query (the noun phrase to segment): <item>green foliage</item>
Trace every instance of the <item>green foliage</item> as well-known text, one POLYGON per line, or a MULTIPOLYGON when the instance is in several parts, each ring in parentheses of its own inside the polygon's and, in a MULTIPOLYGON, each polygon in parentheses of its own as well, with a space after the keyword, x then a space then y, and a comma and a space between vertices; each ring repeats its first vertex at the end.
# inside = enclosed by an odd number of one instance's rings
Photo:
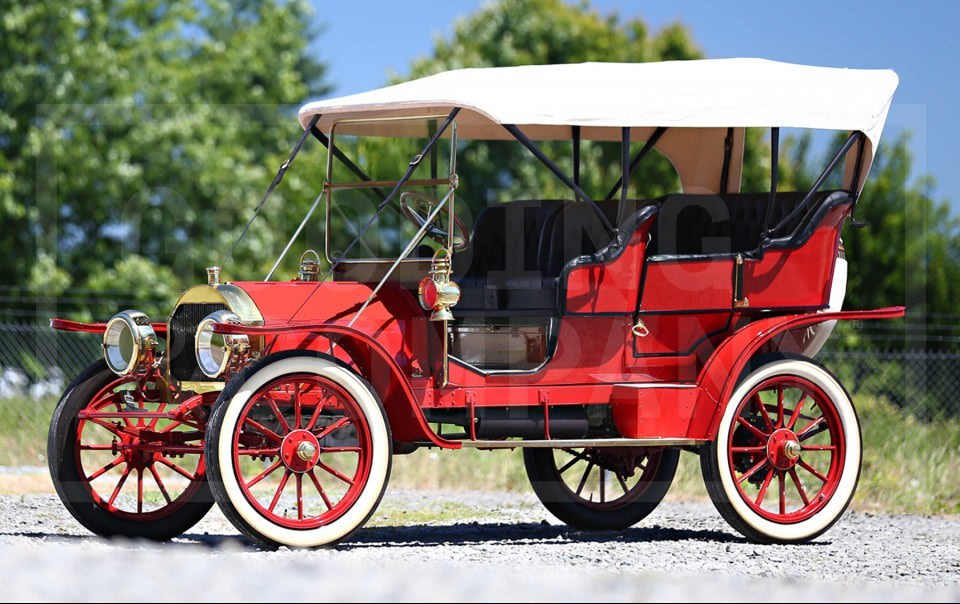
MULTIPOLYGON (((201 278, 203 266, 219 261, 299 131, 290 105, 327 90, 323 83, 324 67, 305 54, 311 35, 307 2, 299 0, 258 2, 196 1, 82 0, 70 3, 26 3, 5 9, 0 17, 0 181, 1 255, 19 261, 0 264, 0 286, 30 286, 34 292, 67 287, 116 290, 123 282, 107 282, 118 261, 135 254, 143 281, 154 275, 175 291, 201 278)), ((233 268, 235 277, 260 275, 266 261, 262 248, 276 249, 286 234, 287 213, 277 210, 272 227, 255 230, 233 268)), ((304 207, 302 179, 294 179, 275 203, 302 215, 304 207)))
POLYGON ((858 231, 847 228, 844 239, 851 261, 851 272, 847 299, 851 307, 867 308, 881 305, 908 304, 911 313, 955 312, 955 302, 960 296, 960 222, 951 214, 949 204, 932 199, 930 195, 932 179, 924 177, 911 181, 913 159, 908 146, 909 136, 902 136, 882 144, 857 208, 857 218, 871 224, 870 228, 858 231))
MULTIPOLYGON (((10 6, 0 16, 0 219, 5 234, 0 240, 0 284, 10 296, 92 296, 126 287, 122 282, 108 283, 124 258, 136 256, 139 275, 157 275, 156 297, 202 279, 202 267, 221 260, 298 133, 292 105, 326 91, 323 67, 305 52, 313 34, 305 1, 270 0, 265 2, 80 0, 69 4, 27 3, 10 6)), ((946 204, 931 199, 929 178, 910 180, 912 160, 905 138, 883 142, 857 213, 872 229, 844 232, 851 265, 848 307, 872 307, 905 302, 916 312, 951 312, 960 291, 960 232, 946 204)), ((574 6, 561 0, 506 0, 492 3, 456 23, 452 36, 436 40, 432 54, 414 61, 405 77, 420 77, 451 68, 593 61, 650 61, 700 58, 703 53, 680 23, 652 32, 642 19, 601 14, 586 1, 574 6)), ((225 272, 228 278, 262 277, 313 199, 322 178, 323 152, 309 144, 225 272)), ((460 151, 461 199, 475 210, 493 200, 530 194, 569 198, 568 190, 515 144, 480 145, 467 142, 460 151)), ((619 175, 619 144, 587 143, 583 150, 582 186, 593 197, 603 197, 619 175)), ((782 189, 808 187, 821 165, 810 149, 809 138, 784 140, 780 179, 782 189)), ((673 169, 656 154, 643 163, 631 183, 631 197, 652 197, 677 189, 673 169)), ((760 130, 748 130, 744 161, 743 190, 764 190, 768 183, 769 148, 760 130)), ((544 143, 545 150, 566 170, 573 159, 570 143, 544 143)), ((319 219, 308 226, 305 243, 317 246, 323 228, 319 219)), ((367 168, 387 157, 375 153, 362 156, 367 168)), ((75 304, 87 316, 103 311, 75 304)), ((147 291, 132 296, 147 303, 147 291)))

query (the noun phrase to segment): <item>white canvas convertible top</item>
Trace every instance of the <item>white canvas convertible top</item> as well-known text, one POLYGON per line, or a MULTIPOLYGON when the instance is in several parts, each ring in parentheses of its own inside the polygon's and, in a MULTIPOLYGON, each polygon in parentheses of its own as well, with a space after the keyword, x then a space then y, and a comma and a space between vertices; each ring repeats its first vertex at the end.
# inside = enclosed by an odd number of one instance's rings
MULTIPOLYGON (((670 157, 681 173, 681 179, 711 189, 710 183, 696 177, 683 178, 683 163, 693 169, 705 159, 690 156, 693 137, 704 143, 722 139, 727 127, 739 129, 734 151, 739 158, 744 127, 787 127, 864 132, 868 139, 863 152, 866 170, 875 152, 899 78, 893 71, 815 67, 748 58, 646 63, 595 63, 464 69, 451 71, 363 93, 309 103, 299 110, 299 120, 304 127, 316 113, 322 116, 317 126, 326 132, 334 121, 449 113, 453 107, 463 108, 457 118, 458 136, 470 139, 511 139, 501 124, 518 125, 532 140, 570 139, 572 126, 580 126, 583 140, 620 140, 622 127, 632 127, 631 140, 643 141, 655 127, 701 129, 697 138, 692 131, 667 137, 656 147, 670 157)), ((415 134, 399 122, 381 122, 374 124, 348 126, 339 131, 382 136, 407 136, 415 134)), ((731 174, 731 182, 739 182, 739 174, 731 174)))

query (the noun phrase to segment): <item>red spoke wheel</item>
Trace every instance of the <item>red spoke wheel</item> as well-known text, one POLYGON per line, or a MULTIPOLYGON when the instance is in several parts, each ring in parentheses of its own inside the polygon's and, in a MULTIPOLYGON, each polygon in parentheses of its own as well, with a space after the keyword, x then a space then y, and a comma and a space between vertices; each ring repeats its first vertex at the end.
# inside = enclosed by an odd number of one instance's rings
POLYGON ((52 479, 58 494, 70 513, 88 529, 99 535, 166 540, 182 534, 202 518, 214 503, 206 483, 203 449, 203 416, 197 413, 190 414, 193 419, 180 421, 166 417, 137 415, 145 412, 155 414, 175 410, 175 406, 165 402, 152 382, 141 388, 132 377, 118 377, 100 361, 90 367, 68 387, 55 410, 48 439, 48 461, 52 479))
POLYGON ((526 471, 536 495, 548 510, 561 521, 573 527, 585 530, 623 530, 643 520, 656 508, 665 496, 675 475, 679 458, 679 451, 675 449, 658 449, 629 447, 599 447, 582 449, 555 449, 527 448, 523 450, 526 471))
POLYGON ((801 542, 814 538, 829 528, 842 515, 854 493, 860 470, 861 450, 859 425, 853 405, 847 393, 830 373, 812 361, 789 359, 770 362, 753 371, 737 388, 723 415, 717 439, 704 448, 701 459, 707 489, 718 509, 733 527, 751 539, 764 542, 801 542))
POLYGON ((276 354, 238 374, 222 393, 211 421, 208 451, 214 496, 224 512, 240 531, 264 547, 290 546, 309 547, 333 544, 347 537, 370 517, 385 490, 392 452, 386 416, 375 394, 359 376, 328 357, 298 352, 276 354))

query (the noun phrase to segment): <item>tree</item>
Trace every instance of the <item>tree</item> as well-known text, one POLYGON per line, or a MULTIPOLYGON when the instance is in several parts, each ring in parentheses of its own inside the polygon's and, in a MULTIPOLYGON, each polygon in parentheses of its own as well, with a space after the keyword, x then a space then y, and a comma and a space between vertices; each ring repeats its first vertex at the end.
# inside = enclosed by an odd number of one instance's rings
MULTIPOLYGON (((304 0, 252 2, 196 1, 81 0, 71 3, 26 3, 5 9, 0 17, 0 190, 1 255, 0 286, 7 292, 47 296, 62 293, 61 303, 100 296, 104 274, 129 274, 128 257, 138 256, 137 270, 173 276, 186 284, 201 279, 203 266, 220 261, 299 131, 290 105, 325 92, 324 67, 305 52, 311 37, 307 4, 304 0)), ((278 248, 285 235, 286 212, 278 211, 271 220, 273 228, 257 228, 235 262, 233 276, 257 277, 270 260, 264 250, 278 248)), ((125 290, 138 301, 170 303, 168 293, 148 286, 113 282, 112 290, 125 290)), ((304 178, 292 178, 275 203, 303 210, 304 178)))
MULTIPOLYGON (((432 55, 413 61, 408 78, 418 78, 446 70, 468 67, 497 67, 528 64, 563 64, 595 61, 616 62, 640 62, 702 58, 702 52, 681 24, 672 24, 652 34, 641 18, 622 19, 614 14, 602 16, 585 1, 576 6, 560 0, 505 0, 487 5, 479 11, 457 22, 451 39, 437 39, 432 55)), ((535 191, 547 197, 570 197, 569 191, 535 162, 526 161, 528 152, 514 143, 473 145, 465 143, 459 156, 462 198, 473 206, 474 212, 501 193, 514 196, 535 191)), ((584 143, 582 154, 582 187, 591 196, 602 198, 619 176, 620 143, 584 143)), ((638 169, 631 182, 634 197, 639 187, 649 197, 677 190, 675 174, 667 159, 653 153, 638 169)), ((560 166, 569 166, 572 161, 571 144, 545 142, 540 145, 560 166)), ((634 141, 635 153, 644 141, 634 141)))

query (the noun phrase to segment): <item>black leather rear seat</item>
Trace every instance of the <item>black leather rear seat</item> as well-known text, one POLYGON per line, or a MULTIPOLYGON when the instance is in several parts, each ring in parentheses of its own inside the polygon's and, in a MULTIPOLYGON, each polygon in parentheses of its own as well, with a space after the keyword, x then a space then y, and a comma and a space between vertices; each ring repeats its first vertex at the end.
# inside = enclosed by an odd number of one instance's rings
MULTIPOLYGON (((454 257, 454 278, 461 285, 462 297, 456 308, 461 315, 553 315, 559 311, 559 284, 564 266, 575 258, 592 255, 610 243, 610 237, 590 204, 568 200, 524 200, 488 206, 477 215, 471 247, 454 257)), ((759 245, 769 198, 769 193, 710 195, 674 194, 651 200, 632 200, 622 215, 628 218, 621 223, 621 230, 632 230, 637 224, 635 217, 645 218, 660 211, 651 232, 648 256, 667 257, 750 252, 756 250, 759 245)), ((784 245, 798 244, 814 225, 814 220, 821 209, 853 201, 846 191, 823 191, 814 196, 809 205, 774 235, 774 243, 784 245)), ((775 226, 799 205, 807 193, 783 192, 777 194, 769 225, 775 226)), ((612 225, 618 221, 618 200, 597 202, 612 225)))
MULTIPOLYGON (((708 195, 676 194, 660 198, 660 212, 653 228, 648 256, 686 256, 708 254, 743 253, 754 251, 759 247, 770 193, 748 193, 744 194, 708 195)), ((822 206, 853 201, 846 191, 821 191, 815 195, 805 210, 798 213, 772 237, 785 243, 799 235, 822 206)), ((805 192, 782 192, 777 194, 769 225, 774 227, 799 205, 806 196, 805 192)))

